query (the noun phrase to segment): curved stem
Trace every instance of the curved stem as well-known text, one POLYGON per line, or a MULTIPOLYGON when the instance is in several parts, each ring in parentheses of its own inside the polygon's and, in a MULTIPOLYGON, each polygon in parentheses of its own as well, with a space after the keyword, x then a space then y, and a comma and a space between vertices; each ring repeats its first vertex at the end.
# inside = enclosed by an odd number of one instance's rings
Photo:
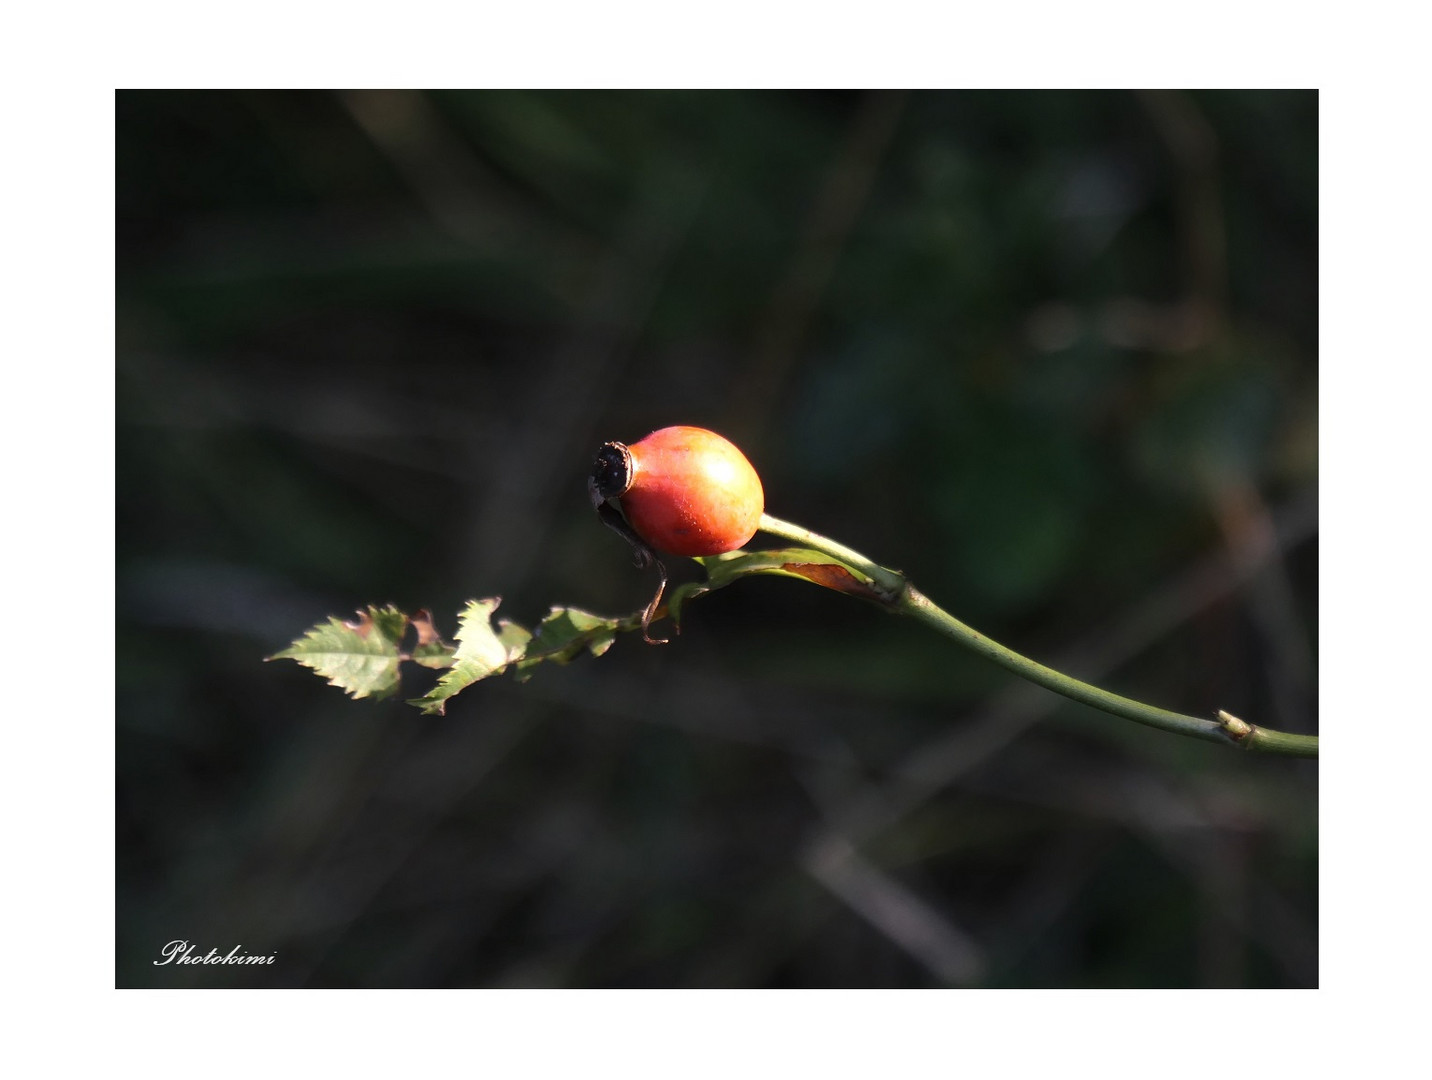
POLYGON ((890 610, 909 616, 972 649, 1010 671, 1055 692, 1116 716, 1179 734, 1264 752, 1300 756, 1318 756, 1318 737, 1278 732, 1247 723, 1223 711, 1216 720, 1175 713, 1106 691, 1045 666, 989 638, 955 618, 915 589, 901 573, 884 568, 854 550, 796 525, 763 514, 760 529, 830 555, 864 574, 880 589, 890 610))

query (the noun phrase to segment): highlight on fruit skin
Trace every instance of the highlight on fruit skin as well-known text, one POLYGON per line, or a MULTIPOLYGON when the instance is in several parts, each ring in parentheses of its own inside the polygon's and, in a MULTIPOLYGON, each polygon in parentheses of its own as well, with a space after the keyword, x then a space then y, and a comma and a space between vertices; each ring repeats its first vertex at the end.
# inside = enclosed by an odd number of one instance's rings
POLYGON ((643 619, 644 637, 652 642, 646 627, 657 608, 666 583, 666 571, 656 552, 691 557, 729 553, 747 544, 758 529, 764 510, 764 493, 759 476, 744 454, 730 441, 706 428, 674 426, 657 430, 631 445, 608 441, 598 451, 588 485, 590 498, 602 521, 634 545, 639 566, 655 564, 661 576, 660 586, 643 619))
MULTIPOLYGON (((708 556, 736 550, 753 538, 764 510, 764 493, 758 474, 738 448, 722 436, 700 427, 674 426, 657 430, 629 447, 609 443, 603 449, 606 462, 626 451, 624 466, 609 482, 620 486, 619 503, 631 527, 656 550, 680 556, 708 556)), ((599 467, 604 458, 599 452, 599 467)))

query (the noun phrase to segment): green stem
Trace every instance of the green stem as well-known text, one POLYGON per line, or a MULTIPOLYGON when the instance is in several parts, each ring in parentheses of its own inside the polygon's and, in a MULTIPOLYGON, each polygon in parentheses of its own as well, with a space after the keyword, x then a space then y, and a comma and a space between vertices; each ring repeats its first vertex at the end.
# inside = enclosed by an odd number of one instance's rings
POLYGON ((1318 737, 1280 732, 1251 725, 1223 711, 1216 720, 1176 713, 1117 695, 1037 663, 976 631, 948 613, 915 589, 901 573, 884 568, 852 549, 799 526, 763 514, 759 529, 831 556, 860 571, 878 587, 889 610, 909 616, 972 649, 1019 676, 1062 695, 1108 713, 1146 725, 1187 736, 1269 753, 1316 757, 1318 752, 1318 737))

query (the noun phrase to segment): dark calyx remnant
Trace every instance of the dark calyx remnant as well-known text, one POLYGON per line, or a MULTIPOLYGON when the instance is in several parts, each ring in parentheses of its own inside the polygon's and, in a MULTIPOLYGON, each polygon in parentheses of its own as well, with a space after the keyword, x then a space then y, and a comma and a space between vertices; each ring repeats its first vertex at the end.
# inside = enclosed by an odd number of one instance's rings
POLYGON ((591 478, 596 491, 605 499, 618 498, 628 490, 632 481, 631 454, 627 447, 619 442, 607 442, 599 449, 594 464, 591 478))
POLYGON ((620 511, 610 500, 617 499, 630 488, 632 479, 632 461, 629 449, 621 442, 607 442, 598 450, 588 485, 590 499, 602 522, 623 537, 634 549, 637 565, 642 568, 655 565, 659 576, 659 584, 655 594, 643 613, 642 625, 643 637, 650 644, 666 643, 667 639, 655 639, 650 634, 650 624, 657 612, 668 581, 666 568, 653 549, 632 530, 620 511))

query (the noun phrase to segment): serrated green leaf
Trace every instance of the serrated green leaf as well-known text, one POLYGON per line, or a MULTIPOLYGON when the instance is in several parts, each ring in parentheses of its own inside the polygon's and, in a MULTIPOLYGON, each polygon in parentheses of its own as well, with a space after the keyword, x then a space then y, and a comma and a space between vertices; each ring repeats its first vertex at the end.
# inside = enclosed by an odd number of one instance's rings
POLYGON ((371 606, 360 612, 355 623, 333 617, 313 627, 284 650, 267 659, 288 658, 308 667, 356 699, 367 697, 384 698, 396 692, 399 686, 400 645, 409 617, 392 605, 381 608, 371 606))
POLYGON ((524 656, 515 663, 517 681, 526 681, 537 664, 548 661, 565 665, 584 651, 599 657, 610 648, 618 631, 623 628, 624 619, 603 617, 576 608, 553 607, 537 628, 530 641, 526 643, 524 656))
POLYGON ((410 618, 395 606, 390 604, 380 608, 370 604, 364 612, 359 612, 360 633, 369 633, 367 629, 360 624, 371 621, 373 630, 381 634, 386 641, 392 642, 394 646, 400 646, 410 618))
POLYGON ((532 638, 532 632, 519 624, 501 618, 498 622, 497 638, 502 642, 508 653, 509 660, 519 659, 525 652, 528 644, 532 638))
MULTIPOLYGON (((426 714, 443 714, 447 700, 473 683, 502 671, 510 661, 509 644, 502 639, 492 626, 491 616, 500 603, 500 598, 469 601, 459 616, 458 643, 449 668, 432 690, 421 698, 409 700, 426 714)), ((516 636, 509 631, 509 639, 516 636)))
POLYGON ((422 666, 438 670, 450 668, 454 661, 455 647, 446 643, 438 642, 425 645, 419 645, 414 648, 409 658, 422 666))

